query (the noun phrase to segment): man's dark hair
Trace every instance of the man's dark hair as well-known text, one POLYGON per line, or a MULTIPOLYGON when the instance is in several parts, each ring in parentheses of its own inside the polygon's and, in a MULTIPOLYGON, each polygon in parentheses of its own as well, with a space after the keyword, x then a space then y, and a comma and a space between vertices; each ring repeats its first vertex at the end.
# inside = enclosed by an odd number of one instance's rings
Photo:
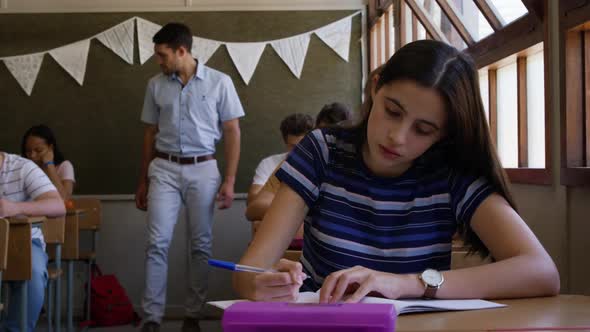
POLYGON ((158 44, 166 44, 175 51, 183 45, 190 54, 192 45, 192 34, 190 30, 186 25, 179 23, 169 23, 164 26, 154 35, 152 39, 153 43, 158 44))
POLYGON ((316 127, 319 127, 320 124, 331 126, 343 121, 350 120, 351 116, 351 112, 347 105, 337 102, 333 102, 335 103, 328 104, 323 107, 317 116, 316 121, 316 127))
POLYGON ((295 113, 290 115, 283 119, 281 123, 280 128, 284 141, 286 141, 288 135, 297 136, 301 136, 306 134, 313 129, 314 124, 313 119, 310 115, 301 113, 295 113))

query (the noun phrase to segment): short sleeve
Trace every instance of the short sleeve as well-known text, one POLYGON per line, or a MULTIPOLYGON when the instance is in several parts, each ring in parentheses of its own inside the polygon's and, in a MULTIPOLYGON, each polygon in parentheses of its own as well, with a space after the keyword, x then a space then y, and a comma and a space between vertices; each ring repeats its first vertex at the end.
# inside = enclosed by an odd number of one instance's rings
POLYGON ((21 169, 21 177, 23 181, 23 188, 27 196, 34 199, 43 194, 52 191, 57 191, 56 187, 52 183, 45 173, 34 163, 29 161, 25 163, 21 169))
POLYGON ((267 159, 263 159, 256 168, 255 173, 252 184, 259 185, 263 185, 267 181, 273 170, 269 168, 267 161, 267 159))
POLYGON ((312 207, 319 197, 320 188, 325 172, 326 164, 329 159, 327 146, 325 138, 320 130, 314 130, 305 137, 291 152, 276 174, 279 181, 287 185, 302 197, 308 207, 312 207))
POLYGON ((481 203, 489 196, 495 192, 495 191, 488 181, 482 177, 463 176, 455 174, 451 176, 451 204, 458 224, 466 225, 469 226, 473 215, 481 203))
POLYGON ((57 172, 58 175, 62 181, 67 180, 71 180, 69 181, 75 182, 75 175, 73 166, 71 162, 66 160, 61 163, 58 167, 57 172))
POLYGON ((219 117, 222 122, 228 121, 237 118, 244 116, 244 111, 236 90, 234 84, 229 76, 224 76, 222 82, 221 91, 221 95, 217 106, 218 106, 219 117))
POLYGON ((155 101, 154 86, 155 85, 153 80, 149 80, 146 90, 141 117, 141 121, 148 124, 158 124, 159 111, 157 105, 155 101))
POLYGON ((281 162, 273 171, 271 175, 261 189, 261 191, 268 191, 276 194, 278 191, 280 187, 280 183, 281 183, 277 177, 276 176, 277 171, 279 170, 283 162, 281 162))

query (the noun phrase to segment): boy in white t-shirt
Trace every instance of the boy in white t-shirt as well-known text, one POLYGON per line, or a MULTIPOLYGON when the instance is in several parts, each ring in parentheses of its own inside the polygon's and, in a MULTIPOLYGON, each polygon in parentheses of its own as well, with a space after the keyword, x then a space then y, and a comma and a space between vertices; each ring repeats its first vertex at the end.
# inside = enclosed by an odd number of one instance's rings
MULTIPOLYGON (((31 216, 46 216, 50 217, 61 216, 65 215, 65 206, 56 188, 45 174, 36 164, 29 160, 16 155, 0 152, 0 218, 22 215, 31 216)), ((28 302, 27 331, 33 332, 44 300, 44 292, 47 281, 47 257, 41 228, 33 228, 32 233, 32 278, 27 282, 28 302)), ((13 291, 10 298, 6 318, 3 324, 4 329, 11 332, 19 331, 20 303, 20 297, 13 291)))
POLYGON ((285 159, 287 155, 299 142, 307 133, 313 129, 314 123, 313 118, 309 115, 301 113, 294 113, 283 119, 280 126, 282 137, 288 152, 272 155, 263 159, 256 168, 252 184, 249 189, 248 194, 248 203, 255 199, 256 196, 260 190, 279 165, 285 159))

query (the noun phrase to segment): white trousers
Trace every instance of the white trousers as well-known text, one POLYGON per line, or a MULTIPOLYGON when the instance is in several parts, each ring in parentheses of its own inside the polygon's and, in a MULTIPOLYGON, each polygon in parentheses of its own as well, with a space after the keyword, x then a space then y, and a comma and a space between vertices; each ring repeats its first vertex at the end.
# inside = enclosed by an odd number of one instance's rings
POLYGON ((187 226, 190 237, 190 243, 191 263, 189 267, 189 285, 185 306, 185 313, 186 317, 201 318, 201 310, 205 302, 209 267, 207 261, 211 257, 212 239, 212 223, 215 199, 221 179, 216 160, 211 160, 195 164, 183 165, 159 158, 155 158, 150 164, 148 171, 149 180, 148 203, 148 229, 145 265, 146 274, 144 295, 142 301, 142 306, 145 320, 160 323, 164 314, 166 302, 167 274, 168 266, 168 251, 181 207, 185 205, 187 226))

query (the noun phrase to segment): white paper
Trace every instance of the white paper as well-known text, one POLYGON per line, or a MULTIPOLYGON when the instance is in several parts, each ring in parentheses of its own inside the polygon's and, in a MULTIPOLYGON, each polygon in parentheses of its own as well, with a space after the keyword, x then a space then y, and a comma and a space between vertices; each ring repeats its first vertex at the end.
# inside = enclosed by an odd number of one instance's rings
POLYGON ((329 46, 343 59, 348 62, 349 60, 349 55, 351 35, 352 17, 348 17, 336 22, 335 22, 316 30, 316 35, 325 43, 329 46))
MULTIPOLYGON (((464 300, 423 300, 419 299, 413 300, 393 300, 375 297, 365 297, 360 303, 373 303, 392 304, 395 306, 397 314, 402 314, 418 312, 447 311, 452 311, 475 310, 505 307, 506 305, 489 301, 476 299, 464 300)), ((319 303, 319 292, 301 292, 296 303, 319 303)), ((229 300, 227 301, 217 301, 207 302, 211 305, 224 310, 233 304, 238 302, 242 302, 247 300, 229 300)))
POLYGON ((191 53, 201 64, 206 64, 210 58, 220 46, 221 42, 217 41, 193 36, 193 43, 191 53))
POLYGON ((294 75, 298 78, 300 78, 309 44, 311 32, 304 34, 271 42, 271 44, 277 53, 286 64, 294 75))
POLYGON ((133 64, 134 34, 134 20, 130 19, 112 28, 97 35, 97 39, 108 48, 118 55, 129 64, 133 64))
POLYGON ((50 55, 81 85, 83 85, 90 43, 90 39, 80 41, 48 51, 50 55))
POLYGON ((154 53, 154 44, 152 40, 154 35, 163 27, 138 17, 136 18, 138 39, 138 43, 140 62, 143 65, 154 53))
POLYGON ((247 86, 255 70, 266 45, 265 41, 259 43, 227 43, 226 46, 231 57, 237 69, 247 86))
POLYGON ((24 91, 30 96, 38 75, 44 55, 44 53, 35 53, 26 55, 2 58, 8 69, 24 91))

